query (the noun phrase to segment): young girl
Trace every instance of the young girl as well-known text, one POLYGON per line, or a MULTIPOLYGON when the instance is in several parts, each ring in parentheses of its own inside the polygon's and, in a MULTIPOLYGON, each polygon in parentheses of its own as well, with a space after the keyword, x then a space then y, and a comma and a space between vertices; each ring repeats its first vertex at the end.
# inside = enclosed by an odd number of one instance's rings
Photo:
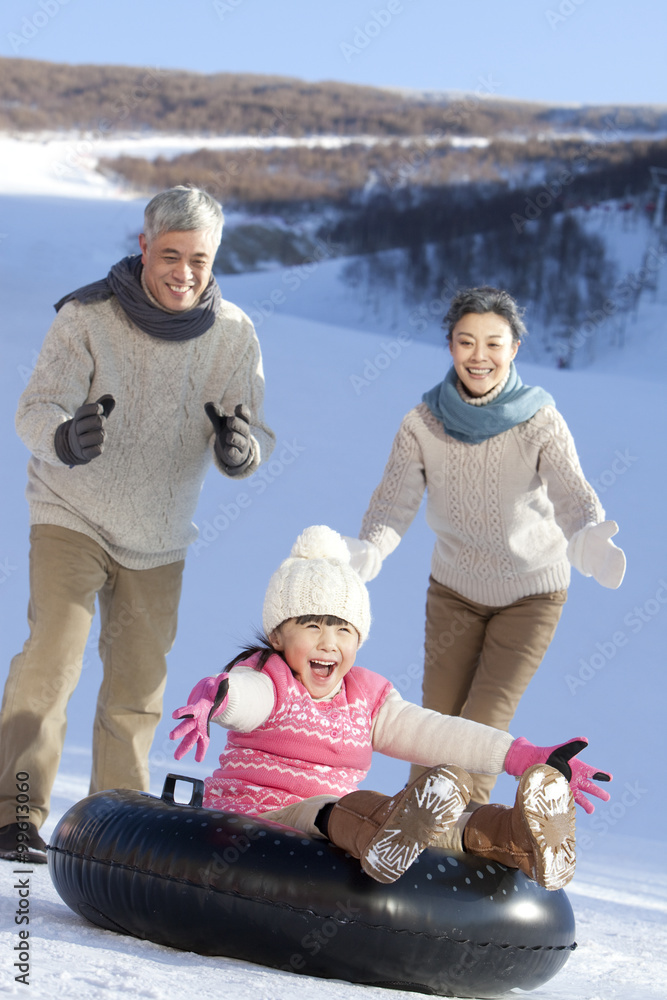
MULTIPOLYGON (((520 700, 552 641, 567 595, 571 566, 608 588, 618 588, 625 572, 625 554, 610 540, 619 528, 606 517, 597 495, 584 476, 569 429, 550 396, 543 388, 524 385, 513 362, 526 331, 519 306, 505 290, 485 286, 462 290, 453 298, 444 321, 452 364, 442 381, 423 395, 422 402, 403 417, 381 481, 373 493, 357 539, 349 539, 354 566, 365 581, 372 579, 403 537, 427 492, 426 520, 436 535, 426 605, 423 706, 448 715, 461 716, 507 732, 520 700)), ((488 804, 496 774, 474 774, 474 802, 488 804)))
POLYGON ((356 652, 367 636, 371 618, 367 589, 350 563, 349 549, 341 536, 324 525, 305 530, 268 584, 263 611, 265 642, 240 654, 219 676, 203 678, 192 691, 187 705, 172 714, 182 721, 169 736, 182 741, 174 754, 178 760, 196 744, 195 760, 202 761, 208 746, 211 719, 230 731, 216 771, 205 781, 205 806, 278 821, 316 837, 325 837, 360 861, 364 871, 379 882, 394 882, 429 844, 471 852, 519 869, 550 890, 569 882, 575 867, 574 799, 590 812, 593 808, 583 790, 606 800, 610 795, 591 783, 591 779, 608 781, 612 777, 572 758, 588 744, 582 738, 551 748, 539 748, 525 740, 465 719, 448 717, 404 701, 388 680, 355 664, 356 652), (369 770, 373 750, 428 768, 393 797, 357 787, 369 770), (470 770, 496 774, 504 770, 521 778, 513 808, 490 804, 466 813, 471 791, 470 770))

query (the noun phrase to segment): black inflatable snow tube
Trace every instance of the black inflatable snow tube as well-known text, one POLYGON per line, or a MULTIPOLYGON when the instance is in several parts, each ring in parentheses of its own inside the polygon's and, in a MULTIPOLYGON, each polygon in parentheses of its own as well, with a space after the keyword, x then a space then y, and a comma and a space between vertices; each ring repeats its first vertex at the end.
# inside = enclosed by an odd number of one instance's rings
POLYGON ((548 892, 518 872, 474 857, 430 849, 393 885, 378 884, 363 873, 358 862, 331 844, 272 823, 201 808, 203 784, 197 779, 168 775, 161 798, 125 789, 99 792, 74 805, 59 821, 48 849, 48 868, 59 895, 74 911, 98 926, 178 949, 235 958, 301 974, 446 996, 496 998, 514 988, 530 990, 544 983, 559 971, 574 948, 574 916, 564 891, 548 892), (176 781, 192 783, 190 803, 174 802, 176 781))

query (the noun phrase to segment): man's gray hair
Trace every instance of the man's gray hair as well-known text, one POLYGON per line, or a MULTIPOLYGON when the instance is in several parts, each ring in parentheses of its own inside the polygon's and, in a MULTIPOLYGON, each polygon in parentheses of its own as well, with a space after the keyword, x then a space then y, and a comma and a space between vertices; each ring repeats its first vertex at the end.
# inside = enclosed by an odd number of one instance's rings
POLYGON ((215 238, 216 246, 220 241, 224 219, 220 204, 206 192, 200 189, 180 185, 157 194, 146 206, 144 216, 144 234, 149 242, 163 233, 174 231, 186 231, 201 230, 211 232, 215 238))
POLYGON ((491 286, 482 286, 459 290, 451 301, 448 311, 443 320, 443 326, 447 331, 447 339, 451 342, 453 329, 462 317, 470 313, 482 314, 487 313, 494 313, 506 320, 511 329, 513 342, 517 342, 527 335, 527 330, 522 319, 525 310, 518 306, 516 302, 508 292, 491 286))

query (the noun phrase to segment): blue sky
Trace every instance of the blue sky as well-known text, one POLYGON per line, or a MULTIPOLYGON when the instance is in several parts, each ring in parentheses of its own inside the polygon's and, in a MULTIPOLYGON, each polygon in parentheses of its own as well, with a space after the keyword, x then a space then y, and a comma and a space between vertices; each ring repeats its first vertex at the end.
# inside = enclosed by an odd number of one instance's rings
POLYGON ((314 81, 329 79, 381 86, 467 91, 560 103, 667 103, 665 40, 667 33, 667 4, 660 0, 461 0, 174 0, 12 0, 0 9, 0 54, 69 63, 105 63, 190 69, 205 73, 220 72, 268 73, 314 81))

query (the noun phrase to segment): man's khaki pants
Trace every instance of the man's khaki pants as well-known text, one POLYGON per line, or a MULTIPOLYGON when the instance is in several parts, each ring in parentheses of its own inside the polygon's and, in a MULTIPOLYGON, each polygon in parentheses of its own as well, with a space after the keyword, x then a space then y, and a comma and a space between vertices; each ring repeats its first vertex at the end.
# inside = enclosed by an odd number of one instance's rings
MULTIPOLYGON (((487 606, 467 599, 431 578, 427 594, 423 691, 423 706, 448 715, 460 716, 507 732, 521 698, 538 668, 553 637, 567 597, 567 590, 525 597, 505 607, 487 606)), ((474 778, 473 802, 487 804, 497 776, 476 774, 474 778)))
POLYGON ((148 570, 127 570, 87 535, 52 525, 36 525, 31 528, 29 625, 31 633, 21 653, 12 659, 0 716, 0 826, 16 821, 17 773, 28 774, 31 821, 39 828, 49 812, 50 795, 61 758, 67 724, 66 707, 80 677, 85 647, 94 614, 95 598, 99 597, 101 627, 99 649, 104 669, 93 728, 93 755, 90 793, 106 788, 148 789, 148 755, 156 726, 160 720, 166 676, 166 656, 175 638, 184 561, 148 570))

